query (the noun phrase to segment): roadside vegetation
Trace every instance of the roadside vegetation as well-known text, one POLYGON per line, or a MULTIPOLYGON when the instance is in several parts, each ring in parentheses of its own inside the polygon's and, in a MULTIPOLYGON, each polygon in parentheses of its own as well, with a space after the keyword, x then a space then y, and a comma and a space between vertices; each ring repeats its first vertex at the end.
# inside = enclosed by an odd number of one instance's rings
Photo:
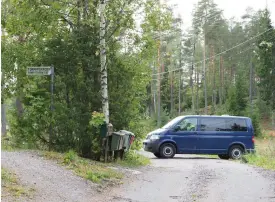
POLYGON ((1 196, 2 200, 6 198, 7 198, 10 200, 15 200, 19 198, 20 197, 26 197, 30 198, 35 190, 32 188, 28 188, 20 184, 19 180, 16 175, 16 174, 12 172, 5 168, 1 167, 1 196))
POLYGON ((107 167, 107 165, 102 163, 82 158, 78 156, 78 155, 72 150, 64 154, 55 152, 41 151, 41 155, 48 159, 57 161, 60 165, 66 166, 66 168, 73 170, 75 174, 86 179, 91 181, 95 183, 101 183, 104 181, 108 181, 119 182, 120 178, 121 180, 123 176, 122 174, 107 167))
POLYGON ((253 165, 261 167, 267 169, 275 170, 275 137, 267 137, 269 138, 256 139, 256 154, 249 154, 244 156, 243 162, 253 165))
POLYGON ((121 179, 123 178, 123 173, 109 167, 114 166, 118 166, 135 167, 147 165, 150 163, 149 159, 132 151, 126 154, 124 161, 117 160, 119 161, 112 163, 107 163, 107 164, 80 157, 74 151, 70 150, 69 152, 65 153, 61 153, 45 151, 40 151, 40 154, 47 159, 53 160, 57 161, 60 165, 66 166, 65 167, 74 171, 76 175, 77 175, 93 182, 101 184, 106 183, 121 183, 121 179))
POLYGON ((124 160, 118 160, 116 163, 119 165, 126 167, 136 167, 145 166, 150 164, 150 159, 140 154, 138 154, 135 150, 131 150, 127 153, 126 154, 124 160))

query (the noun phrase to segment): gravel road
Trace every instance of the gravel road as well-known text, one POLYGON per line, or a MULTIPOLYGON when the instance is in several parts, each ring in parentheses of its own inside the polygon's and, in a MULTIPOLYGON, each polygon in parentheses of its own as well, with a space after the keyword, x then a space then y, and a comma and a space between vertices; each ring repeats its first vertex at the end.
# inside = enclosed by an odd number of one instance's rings
POLYGON ((268 171, 231 161, 207 158, 190 155, 178 155, 173 159, 158 159, 146 152, 141 152, 152 159, 152 165, 141 169, 135 174, 127 175, 124 184, 116 188, 107 190, 99 195, 96 191, 97 186, 90 182, 82 179, 76 176, 70 171, 57 165, 53 162, 42 158, 30 152, 2 152, 2 165, 15 171, 21 178, 22 182, 28 185, 34 185, 36 192, 34 197, 31 201, 37 201, 41 202, 48 201, 55 202, 68 201, 91 202, 89 201, 102 202, 192 202, 243 202, 247 201, 252 202, 275 202, 275 172, 268 171))
POLYGON ((152 166, 146 169, 144 173, 135 177, 121 187, 114 190, 105 198, 101 201, 124 202, 191 202, 193 201, 200 202, 275 202, 275 172, 270 171, 266 171, 262 169, 256 168, 236 162, 212 158, 193 156, 195 155, 178 155, 173 159, 158 159, 146 152, 141 152, 152 159, 152 166))
MULTIPOLYGON (((97 185, 94 184, 77 176, 70 171, 65 168, 58 165, 54 161, 47 160, 42 157, 38 156, 35 152, 3 152, 2 150, 1 156, 1 160, 2 166, 16 173, 19 178, 21 183, 26 186, 34 188, 35 192, 33 198, 24 198, 24 201, 47 202, 84 202, 93 201, 92 198, 96 193, 97 185)), ((2 198, 2 201, 9 201, 9 199, 2 198)))

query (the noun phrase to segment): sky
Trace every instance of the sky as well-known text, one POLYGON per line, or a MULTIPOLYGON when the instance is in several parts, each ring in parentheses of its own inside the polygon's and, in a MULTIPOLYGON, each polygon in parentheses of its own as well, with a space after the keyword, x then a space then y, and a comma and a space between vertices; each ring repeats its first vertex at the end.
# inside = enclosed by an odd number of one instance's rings
MULTIPOLYGON (((234 17, 238 19, 243 15, 248 7, 252 8, 256 11, 260 9, 264 9, 267 4, 267 7, 271 13, 271 19, 274 25, 275 25, 275 0, 214 0, 214 1, 218 6, 219 8, 223 10, 224 17, 228 19, 234 17)), ((183 20, 183 27, 184 29, 190 26, 191 26, 192 13, 194 6, 194 4, 197 4, 199 0, 166 0, 168 4, 173 5, 177 5, 174 10, 176 15, 180 14, 183 20)))

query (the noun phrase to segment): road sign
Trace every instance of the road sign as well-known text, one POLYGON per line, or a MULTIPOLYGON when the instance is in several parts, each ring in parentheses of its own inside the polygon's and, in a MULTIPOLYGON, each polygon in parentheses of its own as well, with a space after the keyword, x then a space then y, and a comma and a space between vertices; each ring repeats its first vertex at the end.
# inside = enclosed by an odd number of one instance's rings
MULTIPOLYGON (((28 67, 27 70, 27 75, 33 76, 37 76, 50 75, 51 77, 51 88, 50 86, 51 94, 51 111, 53 111, 54 107, 53 108, 54 100, 54 66, 52 65, 53 66, 37 67, 28 67)), ((53 129, 53 124, 51 120, 50 126, 49 143, 49 148, 51 151, 52 147, 52 143, 53 129)))
POLYGON ((37 76, 50 75, 52 74, 52 70, 50 66, 45 66, 47 67, 28 67, 27 70, 27 75, 33 75, 37 76))

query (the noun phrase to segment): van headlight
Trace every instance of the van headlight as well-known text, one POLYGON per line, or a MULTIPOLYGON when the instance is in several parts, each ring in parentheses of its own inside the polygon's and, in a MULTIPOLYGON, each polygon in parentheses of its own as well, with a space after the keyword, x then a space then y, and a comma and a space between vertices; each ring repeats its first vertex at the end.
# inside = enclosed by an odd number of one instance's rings
POLYGON ((160 136, 158 135, 151 135, 150 140, 156 140, 160 138, 160 136))

